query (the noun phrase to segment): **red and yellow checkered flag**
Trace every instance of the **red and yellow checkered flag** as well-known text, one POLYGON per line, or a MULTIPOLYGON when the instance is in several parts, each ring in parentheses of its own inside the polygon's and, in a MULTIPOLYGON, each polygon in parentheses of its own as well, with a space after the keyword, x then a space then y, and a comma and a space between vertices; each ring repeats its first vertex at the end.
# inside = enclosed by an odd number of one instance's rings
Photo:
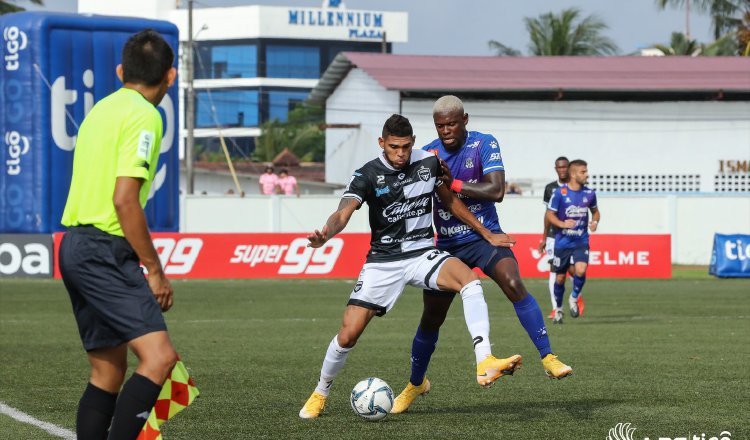
POLYGON ((192 403, 199 394, 199 392, 182 361, 178 361, 167 378, 158 397, 157 401, 138 437, 137 440, 162 440, 160 428, 164 423, 192 403))

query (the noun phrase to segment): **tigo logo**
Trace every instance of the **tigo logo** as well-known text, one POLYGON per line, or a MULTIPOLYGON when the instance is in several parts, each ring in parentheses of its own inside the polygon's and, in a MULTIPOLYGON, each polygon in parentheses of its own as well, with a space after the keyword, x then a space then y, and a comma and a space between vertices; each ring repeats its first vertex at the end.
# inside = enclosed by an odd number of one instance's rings
POLYGON ((19 58, 19 52, 25 49, 28 43, 28 39, 26 34, 15 26, 11 26, 3 29, 3 37, 5 44, 7 53, 4 57, 5 65, 5 70, 12 71, 18 70, 20 65, 19 58))

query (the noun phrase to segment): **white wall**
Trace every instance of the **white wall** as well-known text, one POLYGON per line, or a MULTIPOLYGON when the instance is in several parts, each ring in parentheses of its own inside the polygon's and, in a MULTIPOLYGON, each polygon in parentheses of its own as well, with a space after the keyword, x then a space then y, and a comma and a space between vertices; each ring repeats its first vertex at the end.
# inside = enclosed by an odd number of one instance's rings
MULTIPOLYGON (((533 179, 538 185, 552 180, 555 176, 553 169, 554 159, 560 155, 587 160, 590 174, 697 174, 701 175, 701 191, 714 192, 714 177, 718 172, 720 160, 750 160, 750 102, 725 102, 717 101, 638 103, 563 101, 528 102, 516 101, 465 101, 465 108, 469 116, 469 129, 493 134, 500 142, 508 180, 533 179)), ((433 100, 403 100, 403 113, 413 124, 418 145, 423 145, 437 137, 431 119, 433 100)))
MULTIPOLYGON (((598 198, 602 217, 599 233, 616 234, 659 233, 672 235, 672 259, 675 264, 709 264, 713 233, 739 233, 750 234, 750 197, 714 195, 684 196, 602 196, 598 198)), ((299 198, 250 196, 244 198, 230 197, 192 196, 183 198, 181 232, 309 232, 322 227, 328 217, 338 206, 339 197, 318 195, 299 198)), ((533 233, 542 235, 544 208, 539 197, 507 196, 503 202, 497 205, 501 226, 509 233, 533 233)), ((344 232, 369 232, 367 205, 355 213, 344 232)))
POLYGON ((326 124, 362 124, 360 129, 326 129, 326 181, 331 183, 348 184, 353 171, 378 155, 381 151, 377 141, 382 131, 383 124, 388 117, 399 111, 399 92, 386 90, 360 69, 353 69, 326 101, 326 124))

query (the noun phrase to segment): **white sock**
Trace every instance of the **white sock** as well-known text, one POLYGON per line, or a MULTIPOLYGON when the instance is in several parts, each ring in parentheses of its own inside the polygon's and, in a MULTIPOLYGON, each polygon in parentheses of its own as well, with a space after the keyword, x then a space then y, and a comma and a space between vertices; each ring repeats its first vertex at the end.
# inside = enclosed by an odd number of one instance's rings
POLYGON ((490 324, 489 323, 488 308, 483 295, 483 291, 480 280, 476 280, 469 283, 462 288, 460 292, 463 303, 463 307, 466 324, 474 343, 474 348, 477 364, 491 354, 491 347, 489 337, 490 324))
POLYGON ((554 288, 556 277, 556 273, 555 273, 551 271, 550 273, 549 280, 548 285, 549 283, 549 289, 552 306, 553 310, 557 310, 557 306, 554 292, 554 288))
POLYGON ((334 379, 344 366, 349 352, 352 348, 342 348, 338 343, 336 334, 332 340, 328 347, 321 370, 319 381, 315 391, 325 396, 328 396, 334 379))

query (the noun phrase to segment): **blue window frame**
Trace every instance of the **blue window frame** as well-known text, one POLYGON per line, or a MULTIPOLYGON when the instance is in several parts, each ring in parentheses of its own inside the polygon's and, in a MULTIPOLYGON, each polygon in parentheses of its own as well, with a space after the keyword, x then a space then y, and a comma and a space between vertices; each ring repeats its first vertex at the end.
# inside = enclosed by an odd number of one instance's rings
POLYGON ((215 127, 216 123, 214 119, 212 107, 215 108, 218 125, 225 127, 253 127, 259 125, 259 94, 257 90, 220 89, 222 90, 201 90, 196 92, 196 127, 205 128, 215 127))
POLYGON ((266 76, 270 78, 309 78, 314 79, 320 77, 320 49, 317 47, 299 46, 279 45, 268 45, 266 48, 266 76))

